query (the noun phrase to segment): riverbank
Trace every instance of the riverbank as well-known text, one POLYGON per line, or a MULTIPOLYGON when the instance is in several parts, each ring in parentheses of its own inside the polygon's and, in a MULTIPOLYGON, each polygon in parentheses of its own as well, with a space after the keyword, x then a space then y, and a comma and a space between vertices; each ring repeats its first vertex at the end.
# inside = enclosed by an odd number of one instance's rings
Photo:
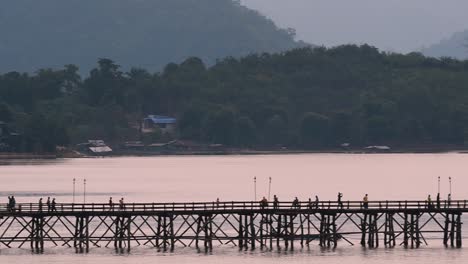
MULTIPOLYGON (((139 157, 164 156, 200 156, 233 155, 276 155, 299 154, 394 154, 417 153, 421 154, 442 153, 453 153, 468 154, 468 148, 432 147, 415 147, 411 148, 397 148, 388 150, 362 149, 332 149, 310 150, 276 149, 259 150, 253 149, 229 149, 207 150, 175 150, 153 151, 119 150, 114 151, 110 154, 104 156, 106 157, 124 157, 128 156, 139 157)), ((0 160, 19 159, 46 159, 69 158, 89 158, 100 157, 96 155, 91 155, 74 151, 65 151, 54 154, 48 153, 39 154, 37 153, 0 153, 0 160)))

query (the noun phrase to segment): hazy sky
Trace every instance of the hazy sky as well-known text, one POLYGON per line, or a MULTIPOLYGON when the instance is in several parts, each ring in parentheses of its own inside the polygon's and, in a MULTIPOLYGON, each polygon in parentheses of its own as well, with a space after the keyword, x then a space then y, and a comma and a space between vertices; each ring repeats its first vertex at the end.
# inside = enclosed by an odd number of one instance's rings
POLYGON ((258 10, 263 14, 271 18, 281 27, 291 27, 297 30, 298 38, 314 44, 334 45, 349 43, 369 43, 382 49, 406 52, 419 49, 423 46, 438 43, 441 39, 450 37, 453 32, 468 29, 468 0, 241 0, 245 5, 258 10))

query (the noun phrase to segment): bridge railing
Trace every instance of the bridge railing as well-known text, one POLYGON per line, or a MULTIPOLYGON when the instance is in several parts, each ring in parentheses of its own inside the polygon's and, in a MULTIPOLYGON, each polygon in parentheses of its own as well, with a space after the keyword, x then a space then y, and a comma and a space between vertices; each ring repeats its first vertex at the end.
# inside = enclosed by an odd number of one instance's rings
POLYGON ((29 213, 46 212, 60 212, 64 213, 71 212, 106 212, 110 211, 133 212, 169 212, 176 211, 180 212, 207 211, 259 210, 266 210, 270 209, 281 210, 304 210, 333 209, 361 210, 384 209, 394 209, 398 210, 409 209, 467 209, 468 204, 467 200, 455 200, 451 201, 443 200, 438 203, 434 201, 430 203, 426 201, 405 200, 401 201, 369 201, 367 206, 361 201, 319 201, 318 203, 314 201, 300 201, 296 202, 286 201, 264 203, 256 201, 236 201, 173 203, 128 203, 120 204, 116 203, 112 204, 106 203, 88 203, 84 204, 74 203, 57 203, 55 207, 51 204, 49 207, 45 202, 41 205, 38 203, 22 203, 16 204, 14 208, 10 208, 7 204, 0 204, 0 213, 17 212, 29 213))

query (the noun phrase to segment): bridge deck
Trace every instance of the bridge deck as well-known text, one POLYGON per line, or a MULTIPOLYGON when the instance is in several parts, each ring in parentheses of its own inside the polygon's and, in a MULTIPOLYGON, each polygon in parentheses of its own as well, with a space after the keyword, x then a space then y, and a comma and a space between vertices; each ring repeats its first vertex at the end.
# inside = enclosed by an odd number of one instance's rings
POLYGON ((428 239, 439 239, 446 245, 462 247, 462 215, 468 212, 468 200, 434 201, 371 201, 366 204, 360 201, 321 201, 283 202, 264 204, 254 201, 167 203, 130 203, 124 204, 92 203, 82 204, 60 203, 50 207, 46 204, 30 203, 16 204, 14 208, 9 208, 5 205, 0 205, 0 247, 23 247, 28 244, 34 251, 43 251, 46 246, 65 246, 88 250, 91 247, 107 247, 112 245, 117 249, 129 249, 133 246, 149 246, 166 250, 173 250, 176 245, 201 247, 211 251, 215 242, 221 245, 230 244, 237 247, 254 249, 258 246, 270 249, 281 244, 286 248, 293 249, 295 243, 299 242, 301 246, 310 245, 316 241, 320 247, 336 247, 339 240, 354 245, 353 240, 359 235, 361 245, 373 248, 379 246, 380 241, 386 246, 397 246, 397 240, 402 240, 400 245, 416 248, 427 243, 428 239))

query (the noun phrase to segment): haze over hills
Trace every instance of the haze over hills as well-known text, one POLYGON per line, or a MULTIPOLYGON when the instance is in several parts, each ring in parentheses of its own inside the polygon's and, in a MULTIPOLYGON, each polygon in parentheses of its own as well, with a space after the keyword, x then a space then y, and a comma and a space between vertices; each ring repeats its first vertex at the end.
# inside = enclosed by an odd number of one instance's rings
POLYGON ((440 43, 435 44, 423 49, 422 51, 424 55, 428 56, 439 57, 451 57, 461 59, 468 59, 468 30, 464 30, 466 31, 454 33, 450 38, 440 41, 440 43))
POLYGON ((337 0, 242 0, 240 1, 250 8, 254 9, 271 18, 281 27, 290 27, 295 28, 299 39, 318 45, 324 45, 328 47, 350 43, 361 44, 365 43, 376 47, 381 50, 406 53, 418 51, 423 47, 436 43, 445 38, 449 38, 453 33, 467 29, 468 19, 466 12, 468 8, 468 1, 464 0, 395 0, 387 1, 365 0, 355 0, 349 1, 337 0))
POLYGON ((70 63, 78 65, 84 73, 94 66, 98 58, 110 58, 122 65, 140 67, 155 71, 160 69, 169 62, 180 62, 190 56, 198 56, 208 63, 214 63, 216 59, 228 56, 239 56, 257 52, 277 52, 300 46, 294 39, 294 32, 277 28, 272 21, 232 0, 66 0, 18 0, 12 1, 0 0, 0 30, 2 34, 0 41, 0 72, 17 71, 35 71, 40 68, 58 68, 70 63))

